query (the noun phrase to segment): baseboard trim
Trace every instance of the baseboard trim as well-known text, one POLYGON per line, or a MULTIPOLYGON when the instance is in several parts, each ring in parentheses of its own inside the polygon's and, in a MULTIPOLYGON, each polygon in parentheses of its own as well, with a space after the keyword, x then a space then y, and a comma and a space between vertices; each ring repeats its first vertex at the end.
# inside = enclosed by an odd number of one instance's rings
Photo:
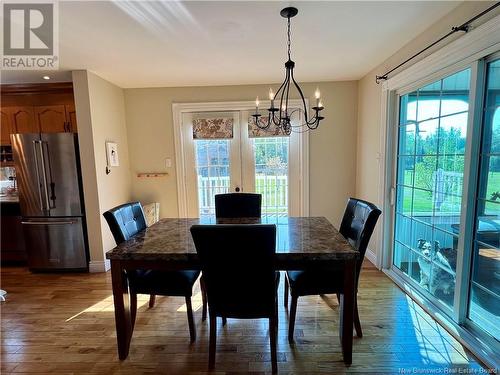
POLYGON ((106 272, 110 269, 111 265, 110 264, 110 260, 107 259, 103 261, 90 261, 89 264, 89 272, 92 273, 106 272))
POLYGON ((365 253, 365 258, 367 258, 376 268, 380 269, 380 265, 379 267, 377 256, 372 250, 368 249, 367 249, 365 253))

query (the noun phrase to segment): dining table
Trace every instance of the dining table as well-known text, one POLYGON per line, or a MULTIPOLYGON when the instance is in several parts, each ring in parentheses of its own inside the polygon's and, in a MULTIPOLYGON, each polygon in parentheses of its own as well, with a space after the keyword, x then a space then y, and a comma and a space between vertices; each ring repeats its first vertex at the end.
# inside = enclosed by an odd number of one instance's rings
POLYGON ((168 218, 162 219, 106 253, 106 258, 110 260, 117 340, 119 358, 123 360, 127 358, 133 333, 134 325, 131 316, 127 272, 139 269, 164 270, 198 270, 202 269, 190 231, 191 226, 198 224, 206 225, 229 224, 276 224, 276 250, 274 261, 276 270, 304 270, 332 266, 337 269, 340 264, 343 268, 343 292, 340 296, 340 315, 339 334, 344 363, 349 366, 352 362, 354 300, 356 289, 356 263, 359 258, 359 253, 325 217, 276 217, 220 219, 210 216, 199 218, 168 218))

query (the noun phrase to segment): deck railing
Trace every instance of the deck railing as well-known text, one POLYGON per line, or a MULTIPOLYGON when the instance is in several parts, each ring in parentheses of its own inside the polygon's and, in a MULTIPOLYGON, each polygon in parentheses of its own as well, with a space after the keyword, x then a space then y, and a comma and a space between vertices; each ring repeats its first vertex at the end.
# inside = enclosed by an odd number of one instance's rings
MULTIPOLYGON (((255 178, 255 192, 262 194, 262 215, 273 215, 286 216, 288 213, 288 175, 257 175, 255 178)), ((214 196, 217 194, 228 193, 230 190, 230 176, 216 177, 206 177, 198 176, 198 198, 200 214, 213 215, 215 212, 215 207, 214 196)))

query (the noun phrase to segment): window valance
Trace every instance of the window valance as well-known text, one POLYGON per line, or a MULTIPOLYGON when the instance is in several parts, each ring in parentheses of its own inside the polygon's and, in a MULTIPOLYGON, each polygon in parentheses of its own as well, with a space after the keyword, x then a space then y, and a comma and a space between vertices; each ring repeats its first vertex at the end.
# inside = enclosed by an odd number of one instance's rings
POLYGON ((193 120, 193 139, 229 139, 233 138, 233 118, 201 118, 193 120))

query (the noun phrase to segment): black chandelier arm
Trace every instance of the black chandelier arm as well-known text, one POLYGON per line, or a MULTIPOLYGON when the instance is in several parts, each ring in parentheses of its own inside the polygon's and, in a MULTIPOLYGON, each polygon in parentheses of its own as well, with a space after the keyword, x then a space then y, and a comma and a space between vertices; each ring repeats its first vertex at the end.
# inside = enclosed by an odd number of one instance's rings
MULTIPOLYGON (((286 89, 289 88, 290 76, 290 71, 287 67, 286 71, 286 75, 284 83, 283 81, 282 90, 280 96, 279 115, 278 119, 278 123, 274 122, 276 126, 280 126, 283 118, 283 97, 286 89)), ((273 119, 274 121, 274 117, 273 115, 273 119)))
POLYGON ((291 74, 292 80, 296 88, 300 95, 303 105, 303 109, 305 121, 306 123, 310 122, 308 120, 308 112, 306 102, 302 91, 300 87, 294 78, 293 71, 293 69, 291 74))

